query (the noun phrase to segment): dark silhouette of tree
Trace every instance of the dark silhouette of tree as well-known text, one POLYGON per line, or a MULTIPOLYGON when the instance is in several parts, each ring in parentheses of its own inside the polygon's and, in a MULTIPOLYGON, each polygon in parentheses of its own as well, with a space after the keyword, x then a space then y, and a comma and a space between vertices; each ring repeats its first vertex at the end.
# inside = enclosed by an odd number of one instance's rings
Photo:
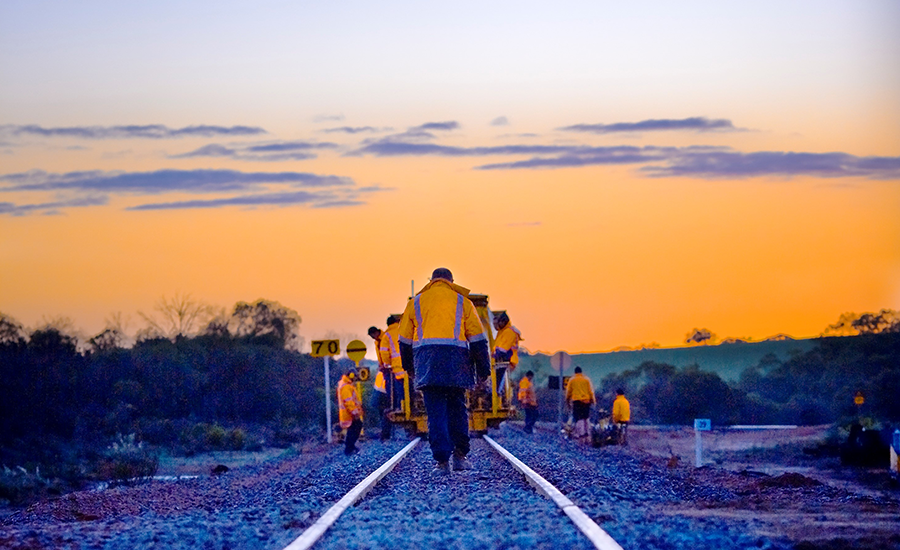
POLYGON ((843 313, 836 323, 828 326, 821 335, 825 337, 832 336, 848 336, 866 334, 876 334, 884 332, 900 332, 900 312, 888 309, 883 309, 876 313, 868 313, 858 314, 851 312, 843 313))
POLYGON ((151 339, 159 337, 174 339, 179 336, 188 336, 194 334, 195 329, 207 321, 214 313, 213 307, 199 300, 194 299, 190 294, 176 294, 171 298, 161 297, 154 307, 154 311, 159 315, 149 315, 143 312, 138 312, 148 325, 139 335, 139 339, 151 339))
POLYGON ((709 329, 703 328, 694 328, 686 337, 685 343, 692 344, 704 344, 713 343, 715 336, 709 329))
POLYGON ((232 315, 231 324, 234 328, 235 335, 239 337, 247 337, 255 339, 268 339, 281 346, 290 349, 299 350, 303 343, 298 331, 301 323, 301 318, 297 312, 275 301, 259 299, 253 303, 239 302, 235 305, 232 315))

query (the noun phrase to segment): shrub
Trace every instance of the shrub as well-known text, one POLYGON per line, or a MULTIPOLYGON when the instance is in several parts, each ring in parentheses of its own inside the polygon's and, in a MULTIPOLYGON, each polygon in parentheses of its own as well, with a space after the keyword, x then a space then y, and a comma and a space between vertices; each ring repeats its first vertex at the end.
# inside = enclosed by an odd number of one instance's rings
POLYGON ((103 478, 120 482, 129 482, 154 476, 158 468, 158 456, 144 447, 143 442, 136 441, 136 435, 132 433, 127 436, 120 435, 107 449, 99 465, 99 473, 103 478))

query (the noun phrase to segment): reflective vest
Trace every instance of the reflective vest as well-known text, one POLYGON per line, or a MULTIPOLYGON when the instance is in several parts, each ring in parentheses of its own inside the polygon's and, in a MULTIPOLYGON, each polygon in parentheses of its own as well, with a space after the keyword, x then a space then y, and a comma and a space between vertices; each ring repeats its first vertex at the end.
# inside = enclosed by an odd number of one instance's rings
POLYGON ((569 401, 577 401, 591 403, 596 403, 596 398, 592 386, 591 381, 581 373, 576 373, 569 381, 566 390, 566 399, 569 401))
POLYGON ((362 419, 363 410, 361 401, 355 385, 346 374, 338 381, 337 390, 337 395, 339 410, 339 416, 340 426, 345 429, 350 427, 354 418, 362 419))
POLYGON ((401 343, 412 347, 417 386, 470 387, 474 384, 475 373, 472 368, 473 357, 481 376, 490 369, 488 341, 474 304, 467 298, 468 290, 443 279, 434 279, 408 303, 401 320, 399 334, 401 343))
POLYGON ((630 422, 630 405, 627 399, 622 395, 618 395, 614 401, 612 409, 612 422, 630 422))
POLYGON ((494 343, 495 345, 494 357, 498 362, 507 361, 510 363, 510 369, 514 369, 518 363, 519 359, 518 354, 519 341, 522 339, 519 331, 509 323, 499 331, 494 343))
POLYGON ((374 382, 374 389, 379 392, 383 393, 387 393, 385 378, 384 374, 382 369, 379 369, 376 375, 374 382))
POLYGON ((519 402, 524 406, 529 407, 536 407, 537 403, 534 383, 526 377, 523 377, 519 383, 518 398, 519 402))
POLYGON ((399 341, 400 321, 390 325, 382 335, 379 346, 379 359, 386 367, 390 367, 395 379, 401 380, 407 375, 403 367, 399 347, 399 341))

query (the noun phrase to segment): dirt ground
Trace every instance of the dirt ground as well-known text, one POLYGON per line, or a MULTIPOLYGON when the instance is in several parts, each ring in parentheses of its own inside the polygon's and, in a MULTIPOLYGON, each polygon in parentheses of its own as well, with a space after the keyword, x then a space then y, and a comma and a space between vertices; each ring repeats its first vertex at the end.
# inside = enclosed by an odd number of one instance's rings
POLYGON ((692 428, 661 429, 632 426, 629 435, 629 448, 655 458, 690 483, 720 486, 730 491, 736 497, 712 502, 697 502, 664 509, 662 513, 699 517, 716 517, 744 519, 761 535, 789 538, 802 550, 823 550, 900 548, 900 486, 885 470, 842 467, 838 458, 831 456, 813 456, 803 450, 814 448, 825 439, 829 426, 763 430, 717 430, 701 433, 702 468, 695 468, 695 434, 692 428))

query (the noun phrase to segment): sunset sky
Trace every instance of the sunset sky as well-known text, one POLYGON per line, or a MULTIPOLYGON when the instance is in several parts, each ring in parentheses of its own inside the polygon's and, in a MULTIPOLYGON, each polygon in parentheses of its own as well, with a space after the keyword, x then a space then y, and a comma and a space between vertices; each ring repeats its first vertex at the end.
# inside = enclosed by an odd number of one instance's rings
POLYGON ((364 337, 366 328, 403 309, 412 284, 421 288, 435 267, 449 267, 459 284, 489 296, 494 309, 507 309, 530 351, 598 351, 653 342, 676 347, 695 326, 724 337, 816 336, 843 313, 900 309, 900 7, 897 1, 603 2, 153 2, 4 0, 0 5, 0 310, 30 327, 57 316, 69 317, 85 336, 95 335, 117 311, 135 333, 161 297, 184 294, 222 308, 265 297, 298 311, 305 341, 333 334, 364 337))

